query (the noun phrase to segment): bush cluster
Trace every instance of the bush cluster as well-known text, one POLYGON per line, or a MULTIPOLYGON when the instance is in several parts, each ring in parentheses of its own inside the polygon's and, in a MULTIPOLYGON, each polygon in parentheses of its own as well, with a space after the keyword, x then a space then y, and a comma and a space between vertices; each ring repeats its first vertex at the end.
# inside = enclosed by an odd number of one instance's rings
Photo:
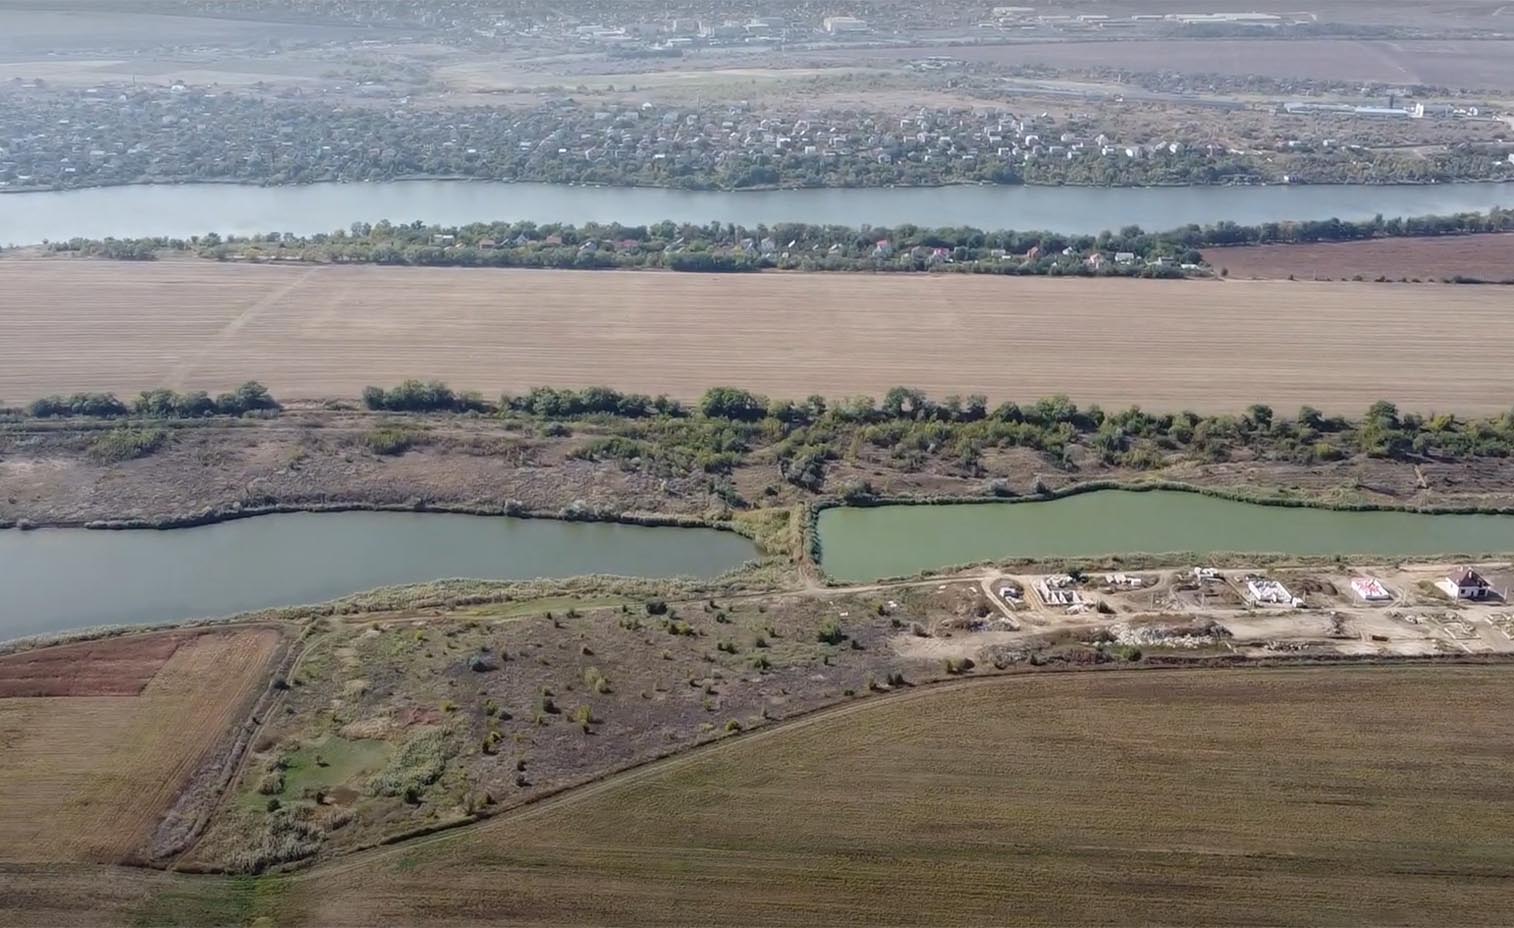
POLYGON ((69 396, 53 395, 33 401, 26 409, 27 414, 37 418, 84 416, 102 418, 118 418, 131 415, 155 418, 197 418, 218 415, 238 416, 257 411, 277 411, 281 407, 264 385, 250 380, 234 390, 212 397, 204 391, 179 392, 165 388, 143 391, 129 406, 111 393, 76 393, 69 396))

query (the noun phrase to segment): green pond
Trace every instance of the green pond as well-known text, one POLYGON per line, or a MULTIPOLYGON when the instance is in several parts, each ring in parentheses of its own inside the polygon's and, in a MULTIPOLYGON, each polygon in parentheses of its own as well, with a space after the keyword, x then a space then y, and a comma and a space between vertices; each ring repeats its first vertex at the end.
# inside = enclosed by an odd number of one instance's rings
POLYGON ((1256 505, 1178 491, 1141 492, 1109 490, 1037 502, 830 508, 821 513, 818 524, 823 569, 835 579, 857 582, 979 561, 1020 557, 1070 557, 1147 552, 1244 552, 1328 555, 1417 556, 1450 553, 1514 552, 1514 515, 1425 514, 1405 512, 1352 512, 1256 505))
POLYGON ((601 573, 645 577, 714 577, 758 556, 753 543, 732 533, 706 529, 407 512, 345 512, 266 515, 213 525, 167 530, 94 531, 68 528, 0 532, 0 640, 102 625, 158 623, 331 599, 377 587, 459 577, 507 580, 601 573))

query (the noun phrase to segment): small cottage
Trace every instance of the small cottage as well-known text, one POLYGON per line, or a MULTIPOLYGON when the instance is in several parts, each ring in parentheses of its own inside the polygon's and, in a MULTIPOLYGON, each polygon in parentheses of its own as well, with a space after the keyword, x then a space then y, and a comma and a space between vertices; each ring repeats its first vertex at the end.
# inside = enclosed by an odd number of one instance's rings
POLYGON ((1478 601, 1487 598, 1491 589, 1491 584, 1471 567, 1460 567, 1450 575, 1437 582, 1437 587, 1450 596, 1459 600, 1473 600, 1478 601))

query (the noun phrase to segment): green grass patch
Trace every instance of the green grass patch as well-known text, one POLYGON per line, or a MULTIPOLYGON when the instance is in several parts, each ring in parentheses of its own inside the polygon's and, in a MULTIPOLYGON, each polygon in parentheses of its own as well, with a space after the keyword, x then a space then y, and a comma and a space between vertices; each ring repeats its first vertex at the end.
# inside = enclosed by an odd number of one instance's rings
POLYGON ((285 756, 289 764, 284 772, 284 788, 277 796, 286 801, 299 800, 307 790, 325 790, 344 785, 361 791, 365 778, 383 769, 395 751, 389 742, 370 739, 351 740, 333 734, 308 744, 285 756))

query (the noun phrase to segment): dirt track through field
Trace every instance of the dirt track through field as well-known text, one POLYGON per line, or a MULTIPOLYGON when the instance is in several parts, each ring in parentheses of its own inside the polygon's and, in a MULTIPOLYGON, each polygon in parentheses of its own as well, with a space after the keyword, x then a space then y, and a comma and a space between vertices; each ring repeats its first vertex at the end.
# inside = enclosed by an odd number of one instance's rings
POLYGON ((488 394, 538 385, 598 385, 691 398, 713 384, 734 384, 784 397, 880 393, 895 384, 1023 401, 1063 390, 1079 401, 1160 409, 1237 410, 1257 400, 1289 410, 1303 404, 1352 413, 1382 397, 1419 411, 1498 412, 1514 404, 1514 299, 1507 288, 1267 281, 1187 282, 985 277, 763 274, 742 276, 352 267, 259 267, 181 260, 142 264, 60 259, 0 260, 1 402, 20 403, 51 392, 110 389, 125 394, 160 385, 216 390, 258 378, 282 398, 355 396, 364 385, 434 377, 488 394))

